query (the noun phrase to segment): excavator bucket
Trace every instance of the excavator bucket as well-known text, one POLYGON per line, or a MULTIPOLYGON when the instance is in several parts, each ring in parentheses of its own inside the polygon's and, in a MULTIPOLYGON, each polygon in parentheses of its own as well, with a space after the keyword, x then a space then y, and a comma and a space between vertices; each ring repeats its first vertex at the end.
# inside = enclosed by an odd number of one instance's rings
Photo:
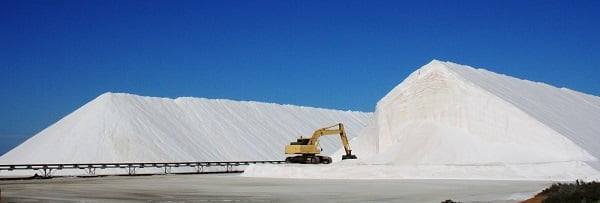
POLYGON ((347 153, 344 155, 342 155, 342 160, 349 159, 357 159, 357 156, 352 154, 352 150, 347 150, 347 153))

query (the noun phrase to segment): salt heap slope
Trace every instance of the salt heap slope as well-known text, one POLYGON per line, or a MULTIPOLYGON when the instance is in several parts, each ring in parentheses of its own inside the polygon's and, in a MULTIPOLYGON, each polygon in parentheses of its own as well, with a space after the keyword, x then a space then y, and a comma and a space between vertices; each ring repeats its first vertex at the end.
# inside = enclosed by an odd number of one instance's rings
MULTIPOLYGON (((321 175, 336 178, 424 178, 447 179, 481 179, 564 180, 600 178, 598 164, 600 140, 600 98, 566 89, 524 80, 452 63, 434 60, 413 73, 378 102, 373 118, 356 139, 350 143, 360 162, 340 162, 329 168, 305 167, 301 170, 290 167, 283 169, 271 166, 270 174, 277 174, 281 177, 315 177, 321 175)), ((246 170, 245 176, 268 176, 254 166, 246 170)))
POLYGON ((402 164, 453 164, 462 165, 485 164, 519 164, 581 161, 598 162, 600 126, 595 124, 600 123, 600 98, 542 84, 532 82, 448 62, 433 61, 415 72, 378 102, 374 121, 366 129, 364 135, 365 141, 358 146, 366 146, 360 152, 372 157, 369 163, 402 164))
MULTIPOLYGON (((283 148, 285 144, 295 140, 299 136, 310 136, 315 129, 340 122, 346 125, 350 136, 356 136, 359 130, 364 127, 372 114, 360 112, 343 111, 255 102, 244 102, 218 99, 186 98, 175 99, 147 97, 118 93, 105 93, 26 141, 0 158, 0 164, 45 163, 87 163, 110 162, 155 162, 277 160, 284 160, 283 148)), ((322 142, 325 154, 331 153, 339 148, 341 142, 333 137, 326 137, 322 142)))

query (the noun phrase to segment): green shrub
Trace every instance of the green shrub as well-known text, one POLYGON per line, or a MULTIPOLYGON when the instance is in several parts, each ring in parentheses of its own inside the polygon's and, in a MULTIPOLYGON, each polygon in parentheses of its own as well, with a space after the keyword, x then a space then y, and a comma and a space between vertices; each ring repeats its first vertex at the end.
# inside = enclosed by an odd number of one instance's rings
POLYGON ((563 183, 556 183, 540 192, 538 195, 544 195, 549 197, 541 202, 547 203, 568 202, 580 202, 593 203, 600 202, 600 182, 594 182, 596 181, 586 183, 585 181, 576 180, 576 182, 567 184, 563 183))

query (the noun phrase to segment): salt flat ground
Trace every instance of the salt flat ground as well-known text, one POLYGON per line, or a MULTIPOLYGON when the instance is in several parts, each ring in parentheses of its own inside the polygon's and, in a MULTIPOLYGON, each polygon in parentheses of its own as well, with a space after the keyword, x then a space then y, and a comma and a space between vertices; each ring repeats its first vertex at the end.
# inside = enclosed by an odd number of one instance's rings
POLYGON ((156 176, 81 178, 59 178, 43 180, 18 180, 0 181, 3 202, 112 202, 116 201, 147 202, 198 202, 223 201, 246 202, 305 202, 309 200, 321 202, 362 202, 366 201, 389 202, 440 202, 447 199, 465 202, 513 202, 529 198, 552 183, 547 181, 501 181, 479 180, 334 180, 312 179, 284 179, 240 177, 236 174, 216 175, 164 175, 156 176))

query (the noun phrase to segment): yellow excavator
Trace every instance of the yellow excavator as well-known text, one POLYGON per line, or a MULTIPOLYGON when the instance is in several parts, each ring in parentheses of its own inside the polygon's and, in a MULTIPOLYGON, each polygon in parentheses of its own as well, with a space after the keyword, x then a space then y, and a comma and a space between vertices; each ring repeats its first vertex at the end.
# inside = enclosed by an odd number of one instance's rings
POLYGON ((296 156, 287 157, 285 161, 288 163, 319 164, 328 164, 332 162, 331 157, 317 155, 322 151, 319 147, 319 141, 320 137, 333 134, 339 134, 346 154, 342 156, 342 160, 347 159, 357 159, 357 157, 352 154, 346 134, 342 122, 334 125, 318 129, 313 134, 311 138, 304 138, 302 137, 298 138, 296 142, 292 142, 288 145, 285 146, 285 154, 300 154, 296 156), (337 126, 337 130, 333 128, 337 126))

